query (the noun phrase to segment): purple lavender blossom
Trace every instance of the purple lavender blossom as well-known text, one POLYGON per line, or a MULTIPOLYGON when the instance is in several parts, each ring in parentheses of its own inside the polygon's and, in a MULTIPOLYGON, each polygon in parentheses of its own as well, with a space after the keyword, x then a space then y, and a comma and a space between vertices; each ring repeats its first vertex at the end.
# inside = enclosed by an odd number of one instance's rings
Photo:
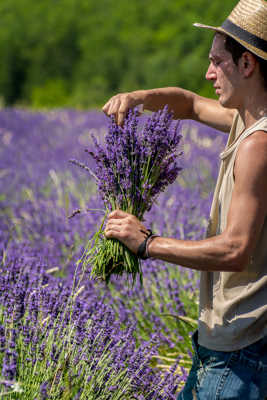
POLYGON ((18 354, 16 350, 16 341, 17 331, 14 329, 10 329, 8 333, 9 339, 7 342, 6 348, 4 353, 2 369, 2 376, 8 380, 12 381, 15 377, 16 376, 17 362, 18 354))
MULTIPOLYGON (((99 191, 108 211, 118 208, 131 213, 142 220, 145 212, 150 210, 157 196, 170 184, 174 182, 182 168, 178 166, 177 157, 182 154, 177 151, 181 136, 179 132, 179 121, 172 125, 172 113, 167 112, 169 107, 165 106, 163 110, 153 114, 146 123, 142 132, 138 132, 138 109, 129 110, 123 128, 119 127, 115 122, 114 117, 110 117, 109 129, 105 139, 105 145, 101 146, 93 135, 94 150, 88 151, 97 164, 92 174, 95 178, 99 191)), ((115 240, 108 240, 103 237, 99 240, 102 228, 100 228, 100 232, 96 233, 93 244, 86 253, 84 261, 84 266, 92 266, 91 273, 92 277, 102 278, 108 283, 112 274, 121 275, 125 272, 132 277, 133 283, 138 273, 142 280, 142 273, 139 261, 124 245, 115 240)), ((90 168, 72 159, 73 163, 90 172, 90 168)))
MULTIPOLYGON (((92 153, 95 149, 89 138, 94 129, 98 144, 107 130, 107 119, 103 114, 68 111, 44 113, 10 110, 0 110, 0 301, 1 323, 0 327, 1 375, 14 376, 14 380, 21 381, 21 370, 27 371, 28 377, 43 361, 46 371, 56 366, 50 357, 45 358, 48 334, 53 332, 56 345, 55 354, 64 359, 64 331, 72 323, 74 332, 69 345, 75 360, 69 370, 69 381, 78 386, 73 387, 72 397, 78 399, 86 385, 80 373, 83 368, 91 368, 91 382, 99 372, 97 363, 107 345, 111 356, 111 366, 116 372, 127 371, 130 359, 135 360, 138 347, 145 347, 152 334, 156 335, 160 343, 159 354, 170 353, 173 360, 173 367, 158 397, 156 393, 162 374, 154 358, 145 360, 146 353, 142 353, 144 364, 139 374, 132 367, 131 376, 136 375, 131 387, 132 395, 140 399, 172 399, 176 397, 179 384, 186 379, 187 371, 181 367, 179 374, 171 374, 176 367, 175 354, 180 351, 191 356, 190 348, 179 329, 178 319, 163 316, 168 313, 182 316, 196 309, 194 294, 197 290, 197 274, 189 270, 175 269, 154 260, 147 260, 144 270, 144 288, 137 281, 135 287, 128 287, 123 279, 112 279, 110 288, 99 282, 91 281, 86 273, 83 281, 84 289, 75 300, 70 321, 70 313, 65 313, 68 306, 73 284, 82 275, 79 268, 75 276, 76 262, 82 256, 84 237, 90 237, 103 216, 103 211, 86 212, 85 209, 104 209, 103 203, 95 191, 92 177, 84 176, 82 170, 69 168, 68 159, 75 158, 87 165, 92 172, 97 163, 83 151, 84 146, 92 153), (72 209, 81 209, 81 213, 71 220, 67 218, 72 209), (182 299, 185 292, 192 298, 189 309, 182 299), (16 332, 13 337, 10 330, 12 325, 16 332), (95 363, 90 358, 90 353, 96 356, 95 363)), ((210 204, 210 196, 218 168, 217 157, 222 148, 226 135, 214 135, 214 130, 184 120, 177 126, 177 134, 183 134, 184 153, 178 160, 184 166, 178 177, 179 184, 166 187, 145 217, 147 225, 160 234, 186 239, 203 237, 210 204)), ((118 168, 128 170, 127 174, 121 175, 125 189, 130 190, 127 181, 129 174, 128 165, 120 162, 118 168)), ((138 151, 143 151, 145 160, 145 149, 132 139, 132 157, 138 151)), ((47 377, 38 377, 44 396, 47 377)), ((131 140, 119 132, 114 133, 118 140, 131 140)), ((152 190, 152 185, 148 182, 144 187, 145 191, 152 190)), ((143 194, 138 188, 136 194, 141 202, 143 194)), ((133 177, 144 176, 140 168, 133 177)), ((157 123, 151 118, 150 131, 157 123)), ((98 390, 106 390, 104 382, 98 390)), ((134 158, 136 171, 138 163, 134 158)), ((148 120, 144 116, 144 126, 148 120)), ((113 148, 116 157, 117 147, 113 148)), ((111 136, 110 146, 114 144, 111 136)), ((192 328, 186 330, 188 335, 192 328)))

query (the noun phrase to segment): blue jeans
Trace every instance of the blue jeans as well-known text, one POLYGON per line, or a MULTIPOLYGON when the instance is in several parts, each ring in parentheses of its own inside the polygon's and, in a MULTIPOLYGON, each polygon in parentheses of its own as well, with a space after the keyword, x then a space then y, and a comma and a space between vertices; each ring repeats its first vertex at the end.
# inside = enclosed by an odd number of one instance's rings
POLYGON ((178 395, 177 400, 262 400, 267 399, 267 336, 257 342, 249 346, 237 351, 229 352, 214 351, 198 345, 198 332, 196 331, 192 336, 193 347, 195 351, 193 360, 193 364, 184 388, 178 395))

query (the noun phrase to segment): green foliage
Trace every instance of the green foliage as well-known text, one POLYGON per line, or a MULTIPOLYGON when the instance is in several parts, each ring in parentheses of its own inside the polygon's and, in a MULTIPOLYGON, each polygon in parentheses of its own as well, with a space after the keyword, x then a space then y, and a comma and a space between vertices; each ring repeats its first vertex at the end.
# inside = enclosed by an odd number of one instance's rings
POLYGON ((66 86, 66 82, 63 79, 57 78, 51 79, 46 81, 44 85, 40 86, 33 86, 30 97, 30 101, 33 108, 41 109, 44 105, 51 108, 56 107, 59 105, 64 106, 68 106, 69 102, 69 98, 66 86))
POLYGON ((205 95, 213 95, 211 85, 205 82, 204 76, 208 63, 208 53, 213 33, 193 28, 192 23, 196 21, 219 25, 227 16, 237 1, 231 0, 209 2, 202 0, 191 2, 183 0, 171 0, 167 2, 162 0, 136 0, 131 2, 108 0, 95 1, 89 0, 12 0, 6 0, 0 4, 1 23, 0 28, 0 97, 3 97, 6 104, 20 103, 37 107, 74 106, 89 107, 102 105, 112 95, 120 91, 128 91, 143 88, 167 86, 181 86, 205 95))

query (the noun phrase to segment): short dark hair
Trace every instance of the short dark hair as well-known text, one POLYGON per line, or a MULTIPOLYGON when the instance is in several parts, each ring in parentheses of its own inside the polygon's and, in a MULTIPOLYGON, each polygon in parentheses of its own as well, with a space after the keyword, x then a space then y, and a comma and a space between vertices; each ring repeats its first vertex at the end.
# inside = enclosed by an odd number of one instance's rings
MULTIPOLYGON (((225 49, 231 53, 233 60, 236 65, 238 65, 238 61, 244 52, 249 50, 247 49, 238 42, 231 37, 227 35, 225 35, 225 49)), ((259 64, 260 73, 263 79, 263 81, 264 89, 267 90, 267 61, 252 53, 253 55, 256 59, 259 64)))

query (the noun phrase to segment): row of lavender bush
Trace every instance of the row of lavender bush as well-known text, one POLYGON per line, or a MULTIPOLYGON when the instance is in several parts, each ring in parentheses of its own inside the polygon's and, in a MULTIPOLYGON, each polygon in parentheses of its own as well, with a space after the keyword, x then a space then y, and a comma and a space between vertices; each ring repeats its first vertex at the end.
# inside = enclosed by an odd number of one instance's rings
MULTIPOLYGON (((0 111, 0 247, 1 255, 0 294, 0 396, 9 399, 127 399, 175 399, 186 378, 191 361, 190 333, 196 328, 198 285, 198 274, 187 269, 153 260, 143 262, 143 288, 138 282, 132 288, 126 278, 112 279, 109 285, 90 280, 88 272, 82 270, 79 262, 86 244, 103 217, 103 207, 92 179, 69 163, 69 159, 76 158, 93 167, 83 148, 92 148, 91 133, 102 139, 107 129, 107 118, 100 112, 57 111, 41 113, 7 109, 0 111), (68 218, 76 208, 83 210, 73 218, 68 218)), ((204 237, 212 192, 218 168, 218 155, 225 141, 225 135, 188 121, 183 121, 180 126, 183 137, 183 172, 175 183, 162 194, 145 219, 145 224, 159 234, 179 238, 196 239, 204 237)))

